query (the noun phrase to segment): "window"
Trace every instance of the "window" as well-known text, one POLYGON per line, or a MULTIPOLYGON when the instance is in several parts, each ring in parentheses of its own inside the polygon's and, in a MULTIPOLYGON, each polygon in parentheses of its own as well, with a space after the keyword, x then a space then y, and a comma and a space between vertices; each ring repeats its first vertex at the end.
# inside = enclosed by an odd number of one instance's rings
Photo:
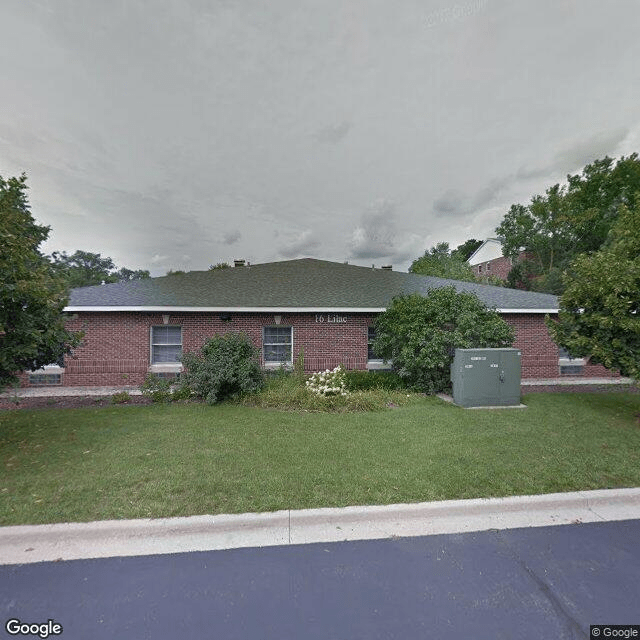
POLYGON ((53 386, 62 384, 62 377, 60 373, 31 373, 28 378, 29 380, 29 384, 33 386, 53 386))
POLYGON ((53 386, 62 384, 62 375, 64 372, 64 356, 61 356, 58 362, 46 365, 39 369, 35 369, 35 368, 28 372, 28 380, 30 385, 35 386, 53 386))
POLYGON ((391 368, 391 363, 384 361, 380 356, 376 354, 373 348, 373 343, 376 336, 375 327, 368 327, 367 340, 367 370, 385 370, 391 368))
POLYGON ((151 364, 175 363, 179 363, 181 358, 182 350, 182 335, 180 326, 156 326, 151 328, 151 364))
POLYGON ((558 351, 559 359, 559 365, 560 375, 581 375, 584 371, 585 360, 582 358, 574 358, 565 348, 559 347, 558 351))
POLYGON ((292 327, 277 327, 264 327, 263 332, 263 356, 265 364, 292 364, 292 327))
POLYGON ((374 327, 368 327, 368 340, 367 344, 368 350, 367 358, 369 361, 373 360, 377 360, 381 359, 375 354, 373 347, 373 342, 376 336, 374 327))

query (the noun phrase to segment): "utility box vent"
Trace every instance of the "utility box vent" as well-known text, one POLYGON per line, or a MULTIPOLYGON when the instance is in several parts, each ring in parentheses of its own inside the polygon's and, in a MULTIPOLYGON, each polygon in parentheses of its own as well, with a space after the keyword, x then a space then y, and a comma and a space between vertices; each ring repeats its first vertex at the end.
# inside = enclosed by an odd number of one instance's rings
POLYGON ((453 385, 453 395, 454 403, 463 407, 486 406, 511 406, 520 404, 521 360, 521 351, 513 348, 483 348, 481 349, 456 349, 453 364, 451 370, 451 378, 453 385))

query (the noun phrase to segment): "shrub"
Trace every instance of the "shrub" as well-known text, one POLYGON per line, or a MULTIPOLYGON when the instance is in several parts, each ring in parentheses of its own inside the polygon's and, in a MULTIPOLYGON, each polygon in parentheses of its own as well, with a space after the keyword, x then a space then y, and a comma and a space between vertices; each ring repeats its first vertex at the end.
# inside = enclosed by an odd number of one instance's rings
POLYGON ((209 339, 199 352, 190 352, 183 355, 182 362, 186 369, 181 378, 181 387, 188 387, 194 394, 211 404, 246 393, 258 391, 264 385, 264 376, 259 365, 259 353, 247 335, 242 333, 229 333, 209 339))
POLYGON ((123 404, 127 403, 131 401, 131 397, 129 393, 125 391, 116 393, 111 396, 111 400, 113 404, 123 404))
POLYGON ((327 369, 326 371, 312 374, 306 382, 307 389, 316 395, 325 397, 336 396, 347 396, 347 391, 345 385, 345 369, 340 365, 331 370, 327 369))
POLYGON ((379 315, 375 320, 376 336, 373 349, 379 356, 392 363, 394 371, 412 388, 429 393, 451 389, 450 372, 455 348, 507 347, 513 344, 513 331, 495 310, 487 309, 474 294, 466 292, 457 292, 454 287, 445 287, 432 290, 425 296, 414 294, 395 297, 386 311, 379 315))
POLYGON ((154 374, 148 374, 140 388, 143 396, 151 398, 154 403, 168 402, 172 399, 171 383, 166 379, 154 374))
POLYGON ((398 390, 406 387, 405 382, 396 372, 386 370, 374 371, 353 370, 345 372, 345 383, 347 390, 351 392, 383 389, 386 390, 398 390))

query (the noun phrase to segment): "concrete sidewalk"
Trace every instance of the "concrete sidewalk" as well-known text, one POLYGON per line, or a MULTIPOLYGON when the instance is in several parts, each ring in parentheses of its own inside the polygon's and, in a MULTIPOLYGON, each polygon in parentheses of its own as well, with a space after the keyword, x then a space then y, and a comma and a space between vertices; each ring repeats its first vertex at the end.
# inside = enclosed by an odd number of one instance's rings
MULTIPOLYGON (((74 396, 109 396, 121 392, 127 392, 131 395, 141 395, 140 387, 130 386, 80 386, 66 387, 60 386, 19 388, 15 390, 0 392, 0 398, 15 398, 74 396)), ((633 381, 629 378, 594 378, 565 377, 550 379, 523 379, 521 383, 522 391, 526 392, 526 387, 541 386, 586 386, 584 387, 606 385, 630 385, 633 381)))
POLYGON ((50 386, 48 387, 35 387, 19 388, 11 391, 7 391, 0 393, 0 398, 12 398, 16 397, 21 398, 49 397, 96 396, 111 396, 117 393, 126 392, 133 396, 142 394, 139 388, 134 386, 80 386, 74 387, 50 386))
POLYGON ((404 537, 594 522, 640 519, 640 488, 631 488, 487 499, 477 499, 380 506, 360 506, 265 513, 76 523, 30 526, 13 526, 0 528, 0 564, 20 564, 46 561, 125 556, 137 556, 226 549, 404 537))

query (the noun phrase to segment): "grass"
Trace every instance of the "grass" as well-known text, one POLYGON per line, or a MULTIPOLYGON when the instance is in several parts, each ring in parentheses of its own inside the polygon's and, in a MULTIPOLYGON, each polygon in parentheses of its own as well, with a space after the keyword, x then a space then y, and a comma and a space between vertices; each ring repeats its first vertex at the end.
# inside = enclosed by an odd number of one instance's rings
POLYGON ((68 410, 7 411, 0 413, 0 459, 4 468, 0 484, 0 525, 243 512, 513 495, 640 485, 640 395, 628 393, 582 394, 541 394, 526 396, 527 410, 464 410, 433 398, 412 399, 408 405, 382 411, 345 413, 286 412, 228 404, 214 406, 187 404, 141 406, 113 406, 68 410))

